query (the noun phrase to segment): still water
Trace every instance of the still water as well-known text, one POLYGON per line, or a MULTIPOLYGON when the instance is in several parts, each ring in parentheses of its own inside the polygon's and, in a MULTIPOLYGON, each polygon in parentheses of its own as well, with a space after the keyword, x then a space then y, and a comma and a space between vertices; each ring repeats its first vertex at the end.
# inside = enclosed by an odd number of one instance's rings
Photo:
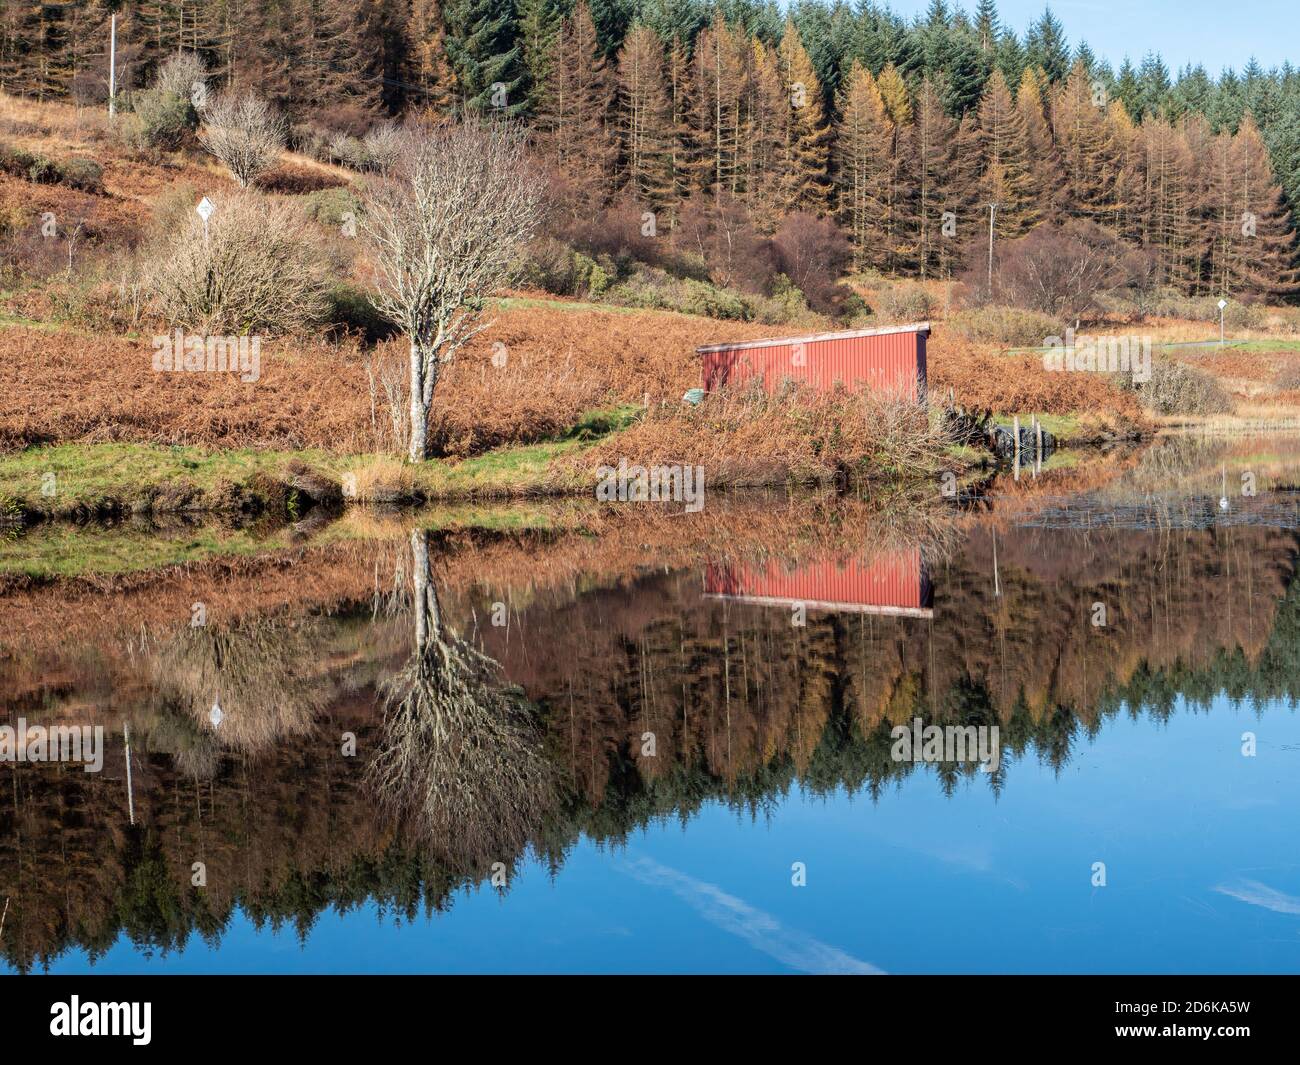
POLYGON ((403 516, 354 513, 297 527, 34 529, 0 548, 0 724, 104 726, 104 767, 0 762, 0 965, 30 972, 1300 972, 1300 722, 1293 705, 1300 688, 1300 453, 1292 440, 1179 442, 974 487, 938 508, 851 498, 711 498, 699 515, 584 504, 403 516), (997 729, 998 762, 899 760, 896 727, 997 729))

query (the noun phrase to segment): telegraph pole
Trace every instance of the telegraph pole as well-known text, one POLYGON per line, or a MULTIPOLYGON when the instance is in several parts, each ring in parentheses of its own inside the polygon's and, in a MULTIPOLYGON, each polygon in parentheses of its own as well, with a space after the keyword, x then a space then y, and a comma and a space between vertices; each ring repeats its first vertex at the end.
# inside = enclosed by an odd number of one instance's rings
POLYGON ((116 24, 117 16, 114 12, 111 17, 110 30, 110 59, 108 109, 110 120, 115 114, 115 62, 116 40, 116 24))
POLYGON ((994 246, 994 224, 996 211, 999 205, 997 200, 989 203, 990 215, 988 255, 988 288, 989 298, 992 299, 993 248, 994 246))

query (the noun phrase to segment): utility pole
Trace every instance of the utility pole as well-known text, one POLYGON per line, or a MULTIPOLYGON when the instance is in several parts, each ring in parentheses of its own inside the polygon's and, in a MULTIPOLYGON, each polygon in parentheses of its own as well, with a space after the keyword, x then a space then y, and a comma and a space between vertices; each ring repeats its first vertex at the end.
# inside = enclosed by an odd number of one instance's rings
POLYGON ((989 298, 992 299, 993 248, 994 246, 994 228, 996 211, 999 205, 998 201, 994 201, 989 203, 990 215, 988 255, 988 288, 989 298))
POLYGON ((117 16, 114 12, 111 17, 110 30, 110 60, 108 110, 110 119, 115 116, 115 63, 116 41, 116 24, 117 16))

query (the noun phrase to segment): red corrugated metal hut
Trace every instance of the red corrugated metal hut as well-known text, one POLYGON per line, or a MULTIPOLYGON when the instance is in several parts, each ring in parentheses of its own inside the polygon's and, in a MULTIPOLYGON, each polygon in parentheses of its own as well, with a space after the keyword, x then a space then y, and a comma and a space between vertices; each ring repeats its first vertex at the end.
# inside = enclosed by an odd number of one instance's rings
POLYGON ((919 547, 881 553, 866 562, 851 558, 813 561, 790 568, 772 560, 757 564, 709 564, 705 572, 704 591, 707 597, 725 598, 758 605, 783 606, 802 604, 809 610, 838 611, 925 618, 933 617, 933 590, 919 547))
POLYGON ((787 378, 822 391, 841 385, 850 388, 868 387, 923 403, 926 383, 926 342, 931 329, 928 322, 883 328, 856 330, 698 347, 702 362, 703 387, 707 391, 739 385, 753 378, 762 378, 764 390, 772 393, 787 378))

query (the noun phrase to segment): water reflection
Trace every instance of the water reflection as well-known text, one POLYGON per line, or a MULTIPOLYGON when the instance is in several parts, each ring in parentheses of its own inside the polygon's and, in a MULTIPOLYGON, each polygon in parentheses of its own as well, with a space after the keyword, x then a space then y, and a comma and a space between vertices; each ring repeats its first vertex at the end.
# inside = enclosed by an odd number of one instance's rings
MULTIPOLYGON (((218 943, 237 911, 274 927, 286 921, 305 936, 323 912, 369 905, 407 916, 448 908, 456 893, 533 852, 557 872, 583 839, 616 844, 664 817, 690 824, 708 803, 773 815, 793 794, 883 796, 915 775, 955 806, 966 801, 963 781, 986 795, 1012 790, 1030 762, 1061 773, 1111 721, 1165 722, 1180 705, 1206 711, 1220 693, 1272 715, 1300 694, 1300 538, 1291 522, 1058 522, 1062 495, 1022 485, 981 512, 883 520, 877 503, 825 500, 720 504, 695 517, 552 515, 548 527, 498 532, 420 527, 378 517, 251 557, 92 583, 11 582, 0 602, 0 718, 107 724, 114 737, 102 775, 72 767, 6 765, 0 824, 0 895, 9 901, 0 947, 11 966, 29 970, 78 947, 95 957, 123 935, 141 951, 174 949, 195 932, 218 943), (919 718, 933 724, 999 725, 1004 755, 993 775, 964 763, 920 767, 891 758, 890 728, 919 718), (191 626, 193 603, 206 604, 207 624, 191 626), (207 886, 192 885, 193 863, 205 864, 207 886), (208 713, 218 697, 225 716, 214 728, 208 713), (1107 605, 1107 624, 1092 624, 1097 602, 1107 605)), ((1124 460, 1127 479, 1068 497, 1067 506, 1110 515, 1145 498, 1154 482, 1143 460, 1124 460)), ((1233 461, 1217 448, 1177 476, 1192 489, 1233 461)), ((1255 463, 1273 515, 1290 465, 1255 463)))
POLYGON ((553 764, 542 756, 540 735, 527 702, 502 682, 497 664, 458 635, 445 620, 430 562, 428 532, 411 531, 410 619, 415 633, 410 659, 382 685, 383 719, 376 751, 367 766, 367 781, 385 810, 427 842, 437 860, 457 870, 481 870, 512 859, 536 836, 555 803, 553 764))

